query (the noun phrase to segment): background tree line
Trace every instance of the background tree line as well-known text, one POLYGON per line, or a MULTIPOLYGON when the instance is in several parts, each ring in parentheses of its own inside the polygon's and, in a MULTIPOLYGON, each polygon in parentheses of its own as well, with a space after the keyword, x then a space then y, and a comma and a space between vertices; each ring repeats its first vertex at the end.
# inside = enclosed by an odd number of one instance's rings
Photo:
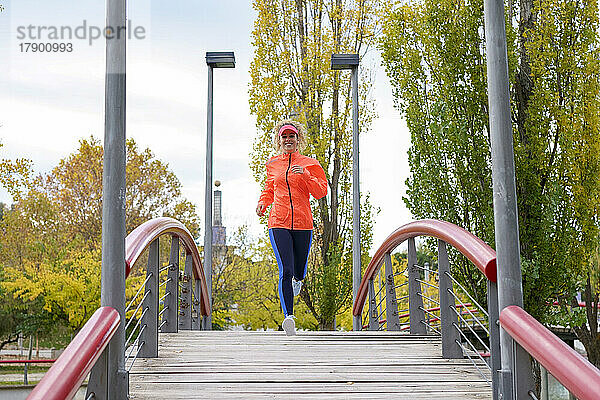
MULTIPOLYGON (((18 334, 51 336, 76 332, 100 305, 101 230, 102 200, 102 145, 94 138, 80 140, 77 151, 61 160, 50 173, 33 177, 31 163, 22 159, 14 161, 4 160, 0 162, 0 182, 12 195, 14 202, 10 207, 2 204, 0 220, 0 330, 1 344, 16 341, 18 334)), ((141 151, 131 138, 127 143, 127 191, 126 196, 127 218, 126 225, 128 233, 146 220, 159 216, 170 216, 183 222, 194 235, 198 235, 199 221, 194 205, 181 196, 181 184, 166 163, 156 159, 149 149, 141 151)))
MULTIPOLYGON (((9 191, 15 201, 9 206, 0 203, 0 348, 17 340, 19 335, 39 335, 43 342, 63 346, 77 332, 100 305, 102 185, 102 145, 94 138, 80 140, 78 149, 60 161, 51 172, 34 177, 31 162, 24 159, 0 161, 0 184, 9 191)), ((278 295, 278 271, 271 247, 266 238, 254 239, 243 225, 233 234, 224 250, 215 252, 213 285, 214 303, 214 329, 226 329, 234 325, 249 329, 279 329, 283 318, 278 295)), ((157 159, 149 149, 140 150, 133 139, 127 141, 127 157, 126 228, 128 233, 145 221, 158 216, 168 216, 183 221, 195 238, 199 236, 199 218, 193 205, 181 195, 181 184, 166 162, 157 159)), ((136 291, 145 274, 145 256, 132 269, 126 291, 128 298, 136 291)), ((318 329, 318 323, 305 304, 297 306, 298 327, 306 329, 318 329)), ((168 240, 161 241, 161 262, 168 264, 168 240)))

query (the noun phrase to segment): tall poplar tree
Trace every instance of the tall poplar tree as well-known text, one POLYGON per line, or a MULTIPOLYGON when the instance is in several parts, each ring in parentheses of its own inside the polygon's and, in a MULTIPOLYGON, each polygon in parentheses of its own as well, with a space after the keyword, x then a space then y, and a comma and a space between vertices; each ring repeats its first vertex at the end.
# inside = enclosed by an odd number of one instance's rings
MULTIPOLYGON (((599 229, 600 179, 600 40, 598 4, 596 0, 577 1, 567 0, 511 0, 506 4, 509 69, 524 296, 526 309, 539 319, 545 320, 548 315, 548 302, 581 288, 593 264, 599 229)), ((412 140, 409 158, 411 171, 406 202, 415 217, 440 218, 459 224, 493 245, 494 239, 491 181, 491 160, 487 102, 483 5, 482 0, 418 0, 396 2, 387 9, 381 46, 385 65, 393 86, 399 109, 406 117, 412 140)), ((483 296, 483 278, 478 272, 468 268, 465 262, 459 262, 457 269, 463 280, 483 296)))
MULTIPOLYGON (((258 15, 251 35, 255 53, 251 66, 250 109, 257 119, 258 135, 254 142, 251 165, 256 180, 262 185, 266 177, 264 163, 275 153, 271 146, 271 132, 277 121, 291 116, 306 125, 308 145, 305 154, 317 158, 325 170, 328 181, 328 196, 312 203, 315 226, 309 272, 302 298, 317 320, 321 329, 332 329, 336 313, 348 306, 351 293, 351 274, 352 202, 351 179, 352 114, 350 73, 330 71, 331 53, 358 53, 362 59, 375 40, 378 1, 370 0, 253 0, 253 6, 258 15)), ((368 95, 372 82, 368 67, 361 64, 359 96, 360 116, 360 132, 366 132, 373 117, 373 105, 368 95)), ((367 196, 362 196, 362 227, 361 234, 363 259, 371 243, 372 211, 367 196)))

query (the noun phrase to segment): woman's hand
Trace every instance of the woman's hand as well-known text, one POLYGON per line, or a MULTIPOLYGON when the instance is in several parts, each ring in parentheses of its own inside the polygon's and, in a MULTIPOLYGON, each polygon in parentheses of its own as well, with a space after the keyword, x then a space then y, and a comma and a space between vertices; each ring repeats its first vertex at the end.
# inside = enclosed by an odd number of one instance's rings
POLYGON ((290 171, 293 173, 299 174, 303 174, 304 170, 303 167, 302 167, 298 165, 293 165, 292 167, 291 165, 290 171))
POLYGON ((256 212, 258 216, 263 216, 266 210, 267 206, 263 204, 258 204, 256 208, 256 212))

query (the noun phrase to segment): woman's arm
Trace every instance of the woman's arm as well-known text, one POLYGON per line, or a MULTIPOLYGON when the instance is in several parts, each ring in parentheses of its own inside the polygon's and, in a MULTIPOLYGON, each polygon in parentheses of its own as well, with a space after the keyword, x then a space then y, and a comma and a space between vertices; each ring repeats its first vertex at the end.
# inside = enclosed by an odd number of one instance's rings
POLYGON ((267 178, 264 189, 261 194, 259 198, 258 204, 256 209, 256 213, 260 216, 262 216, 266 210, 267 207, 273 202, 274 194, 274 176, 267 171, 267 178))
POLYGON ((327 194, 327 187, 328 183, 323 169, 319 163, 307 166, 304 170, 303 176, 305 180, 310 193, 315 199, 319 199, 323 197, 327 194))

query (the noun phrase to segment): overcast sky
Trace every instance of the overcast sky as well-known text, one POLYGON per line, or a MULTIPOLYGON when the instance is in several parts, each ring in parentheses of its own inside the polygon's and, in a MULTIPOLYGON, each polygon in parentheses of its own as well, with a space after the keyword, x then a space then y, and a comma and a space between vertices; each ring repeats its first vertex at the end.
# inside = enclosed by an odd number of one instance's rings
MULTIPOLYGON (((253 235, 264 233, 254 211, 261 188, 254 182, 249 166, 249 155, 256 132, 255 119, 250 115, 248 103, 249 68, 253 53, 250 36, 255 16, 250 0, 217 0, 168 2, 152 0, 129 1, 128 16, 134 28, 140 26, 146 31, 143 39, 131 39, 128 43, 127 64, 127 136, 134 138, 141 148, 150 147, 158 159, 168 163, 182 183, 184 195, 198 206, 199 213, 203 218, 206 121, 207 69, 204 57, 206 51, 235 51, 237 68, 214 71, 214 158, 213 177, 222 181, 224 223, 230 232, 242 224, 248 224, 253 235)), ((0 157, 12 159, 22 157, 31 159, 36 173, 47 173, 64 157, 76 150, 79 139, 93 136, 102 140, 104 129, 104 40, 64 40, 73 44, 73 52, 48 54, 21 52, 21 45, 31 40, 19 39, 19 26, 83 26, 104 27, 105 2, 94 0, 17 0, 0 0, 5 9, 0 15, 0 140, 4 146, 0 151, 0 157)), ((408 172, 407 151, 410 139, 405 123, 393 106, 391 88, 375 50, 370 56, 376 72, 374 91, 378 115, 369 131, 362 134, 360 144, 361 190, 370 192, 373 204, 381 210, 376 220, 374 242, 376 246, 396 228, 412 219, 402 201, 408 172)), ((0 190, 0 201, 10 204, 11 200, 5 191, 0 190)))

